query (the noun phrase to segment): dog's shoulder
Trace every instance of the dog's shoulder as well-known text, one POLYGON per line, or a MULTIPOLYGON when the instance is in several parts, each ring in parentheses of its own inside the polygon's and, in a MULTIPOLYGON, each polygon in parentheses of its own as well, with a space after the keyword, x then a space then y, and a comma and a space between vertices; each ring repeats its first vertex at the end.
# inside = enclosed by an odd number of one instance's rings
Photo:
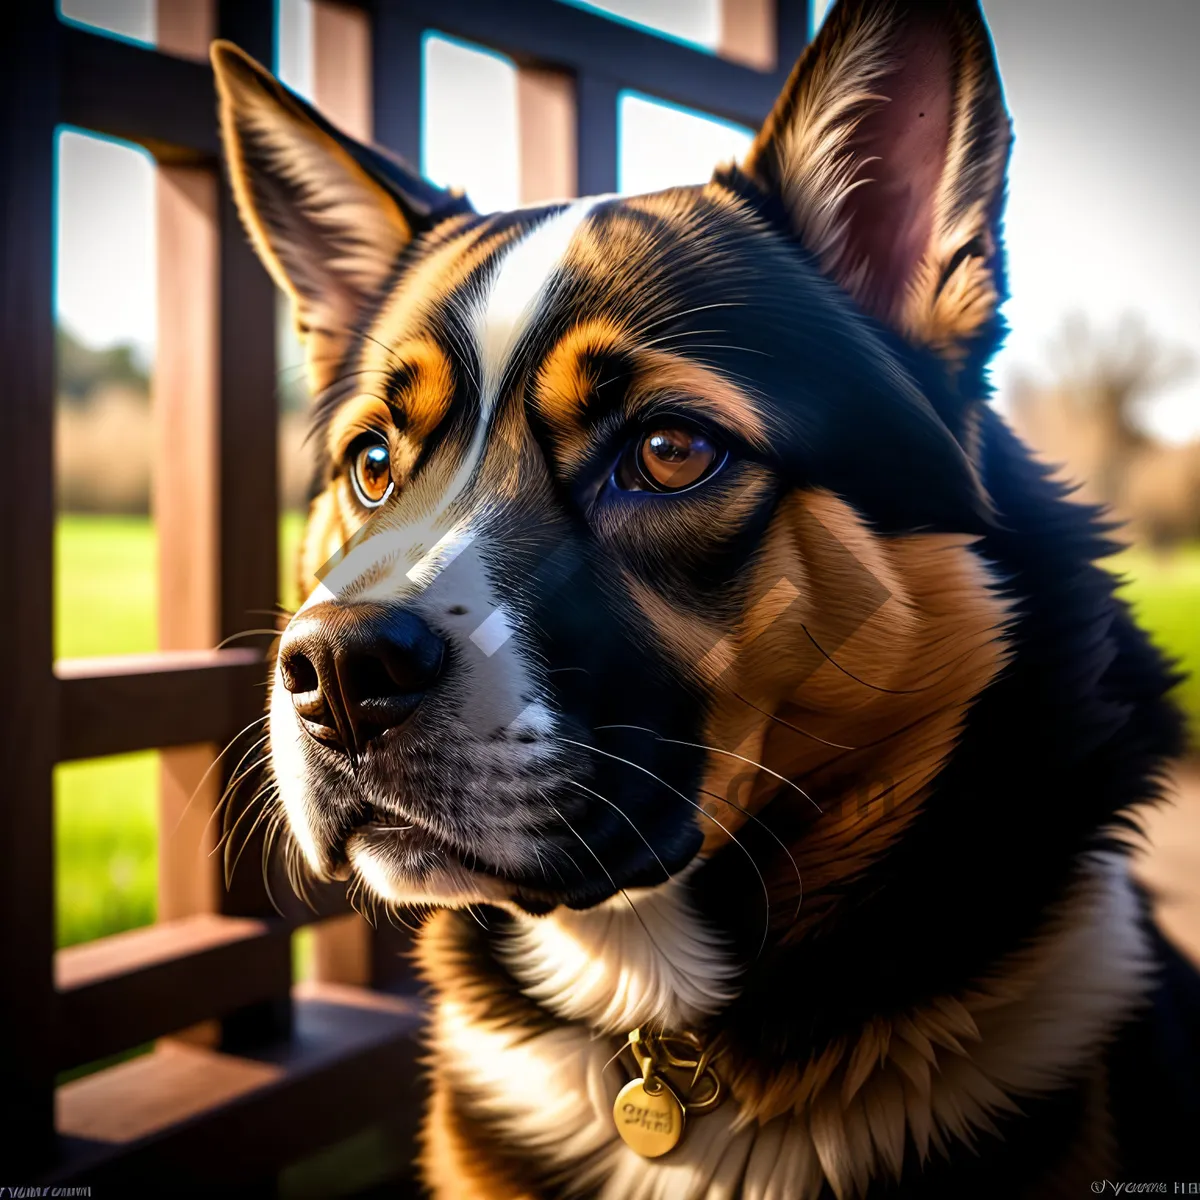
POLYGON ((1107 1061, 1109 1101, 1123 1174, 1128 1179, 1165 1179, 1200 1182, 1200 973, 1147 917, 1147 939, 1155 959, 1154 984, 1145 1006, 1125 1025, 1111 1047, 1107 1061))

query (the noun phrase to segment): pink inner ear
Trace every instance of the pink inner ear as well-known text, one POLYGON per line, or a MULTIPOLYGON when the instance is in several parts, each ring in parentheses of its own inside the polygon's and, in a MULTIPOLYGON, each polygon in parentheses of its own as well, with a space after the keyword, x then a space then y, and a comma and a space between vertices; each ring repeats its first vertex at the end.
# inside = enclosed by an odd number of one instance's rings
POLYGON ((947 30, 928 24, 907 28, 895 50, 902 66, 879 81, 871 90, 890 99, 874 108, 859 124, 852 145, 855 155, 865 161, 857 177, 870 180, 851 192, 846 203, 849 239, 847 265, 852 269, 865 258, 868 263, 867 288, 861 299, 881 319, 894 315, 897 303, 928 245, 933 227, 934 205, 947 154, 954 88, 951 40, 947 30))

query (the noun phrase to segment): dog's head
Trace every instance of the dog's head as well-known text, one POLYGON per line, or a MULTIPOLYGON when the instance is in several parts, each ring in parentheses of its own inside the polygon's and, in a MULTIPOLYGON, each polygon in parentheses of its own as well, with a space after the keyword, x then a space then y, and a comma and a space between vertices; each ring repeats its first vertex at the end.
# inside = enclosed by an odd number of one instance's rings
MULTIPOLYGON (((920 735, 901 769, 927 782, 953 738, 962 709, 994 671, 996 609, 968 546, 990 517, 973 459, 972 435, 1002 287, 998 219, 1010 135, 987 30, 974 3, 841 3, 797 68, 743 164, 721 168, 710 184, 633 198, 602 197, 487 216, 338 132, 231 45, 214 48, 227 156, 241 213, 268 270, 291 297, 308 358, 322 471, 301 554, 308 597, 284 631, 272 682, 269 740, 287 825, 316 875, 355 875, 384 900, 584 907, 631 886, 653 886, 730 840, 776 794, 787 794, 798 828, 815 815, 804 779, 864 767, 860 756, 924 714, 946 728, 920 735)), ((878 852, 904 814, 831 816, 815 842, 825 863, 878 852)))

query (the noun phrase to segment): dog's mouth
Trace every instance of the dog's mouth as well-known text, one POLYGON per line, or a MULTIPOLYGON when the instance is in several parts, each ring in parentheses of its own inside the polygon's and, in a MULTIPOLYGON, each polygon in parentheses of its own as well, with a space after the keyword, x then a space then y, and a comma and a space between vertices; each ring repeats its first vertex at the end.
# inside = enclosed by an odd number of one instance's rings
POLYGON ((453 907, 481 903, 515 906, 528 913, 541 915, 550 911, 567 898, 502 870, 485 861, 476 850, 459 845, 411 816, 402 816, 370 803, 363 803, 344 826, 333 850, 335 878, 349 880, 357 876, 372 892, 387 901, 399 904, 439 904, 453 907))

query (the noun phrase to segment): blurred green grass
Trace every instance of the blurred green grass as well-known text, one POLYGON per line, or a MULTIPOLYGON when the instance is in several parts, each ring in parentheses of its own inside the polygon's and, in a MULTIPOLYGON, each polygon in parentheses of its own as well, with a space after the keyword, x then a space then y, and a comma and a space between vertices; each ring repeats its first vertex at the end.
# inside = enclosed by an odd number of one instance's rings
MULTIPOLYGON (((154 921, 157 856, 157 755, 145 753, 61 765, 55 776, 58 940, 65 946, 154 921)), ((60 657, 145 652, 155 649, 155 536, 147 518, 70 515, 60 518, 56 542, 57 595, 55 648, 60 657)), ((1128 580, 1123 591, 1156 641, 1193 673, 1178 691, 1187 711, 1195 745, 1200 745, 1200 546, 1192 545, 1167 555, 1132 548, 1106 564, 1128 580)), ((302 526, 301 516, 292 512, 280 523, 281 598, 294 605, 293 562, 302 526)))
POLYGON ((1175 693, 1187 716, 1192 754, 1200 750, 1200 545, 1190 545, 1161 553, 1138 547, 1129 549, 1107 563, 1125 582, 1121 591, 1157 645, 1174 658, 1187 675, 1175 693))

